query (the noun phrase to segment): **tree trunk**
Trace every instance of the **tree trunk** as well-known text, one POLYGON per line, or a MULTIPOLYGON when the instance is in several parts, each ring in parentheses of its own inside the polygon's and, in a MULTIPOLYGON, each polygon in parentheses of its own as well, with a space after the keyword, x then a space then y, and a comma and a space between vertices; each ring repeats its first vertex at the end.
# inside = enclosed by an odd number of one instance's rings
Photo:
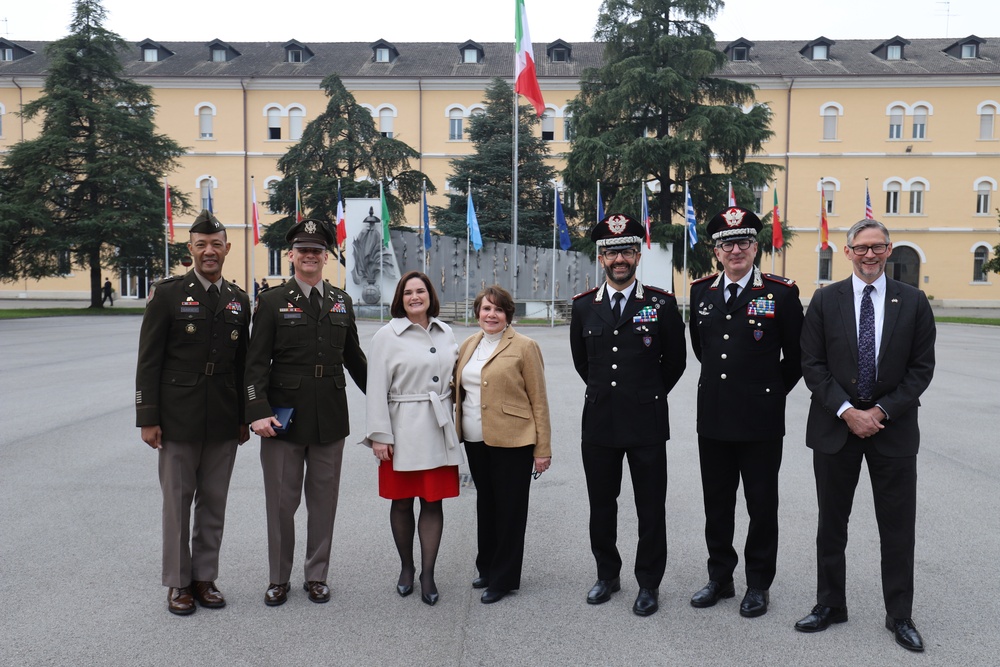
POLYGON ((100 257, 100 245, 89 252, 91 300, 90 308, 98 308, 103 309, 102 296, 101 266, 100 257))

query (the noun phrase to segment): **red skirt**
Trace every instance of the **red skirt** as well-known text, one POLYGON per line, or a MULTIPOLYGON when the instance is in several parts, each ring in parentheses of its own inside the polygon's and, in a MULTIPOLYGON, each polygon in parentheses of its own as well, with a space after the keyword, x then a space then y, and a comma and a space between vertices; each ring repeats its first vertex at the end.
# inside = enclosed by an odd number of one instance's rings
POLYGON ((392 460, 380 462, 378 475, 380 496, 387 499, 396 500, 420 497, 430 502, 434 502, 447 498, 458 497, 459 490, 458 466, 444 466, 429 470, 407 471, 394 471, 392 464, 392 460))

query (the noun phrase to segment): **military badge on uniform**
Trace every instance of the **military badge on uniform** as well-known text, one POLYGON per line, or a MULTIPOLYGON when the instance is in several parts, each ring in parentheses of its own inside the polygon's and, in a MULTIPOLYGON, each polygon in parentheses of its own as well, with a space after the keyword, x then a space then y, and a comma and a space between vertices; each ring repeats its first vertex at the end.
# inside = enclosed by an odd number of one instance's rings
POLYGON ((226 309, 234 313, 238 314, 242 312, 241 305, 239 301, 231 301, 226 305, 226 309))
POLYGON ((347 314, 346 303, 339 301, 334 303, 330 310, 331 313, 347 314))
POLYGON ((762 316, 766 318, 775 318, 775 301, 772 299, 759 298, 751 301, 747 307, 747 315, 752 316, 762 316))
POLYGON ((656 322, 658 318, 658 314, 656 309, 650 306, 644 306, 633 318, 633 323, 651 323, 656 322))
POLYGON ((651 346, 652 341, 652 337, 650 335, 646 335, 644 336, 643 337, 643 342, 644 344, 647 348, 651 346))
POLYGON ((305 223, 304 228, 305 231, 310 234, 315 234, 317 230, 317 224, 311 220, 310 220, 305 223))
POLYGON ((185 328, 185 332, 189 334, 194 334, 197 330, 197 329, 196 325, 192 323, 188 323, 185 328))
POLYGON ((239 331, 234 329, 230 334, 231 340, 235 341, 238 340, 239 336, 239 331))
POLYGON ((760 341, 762 339, 763 335, 763 330, 759 329, 755 329, 753 333, 753 336, 756 341, 760 341))

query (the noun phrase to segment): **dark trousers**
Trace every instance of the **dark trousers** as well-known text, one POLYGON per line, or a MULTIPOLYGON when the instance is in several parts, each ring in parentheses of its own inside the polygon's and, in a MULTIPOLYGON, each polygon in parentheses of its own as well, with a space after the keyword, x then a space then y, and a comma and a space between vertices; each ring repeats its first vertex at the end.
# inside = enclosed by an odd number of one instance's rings
POLYGON ((465 442, 470 471, 476 486, 477 500, 478 551, 476 563, 479 574, 489 581, 489 589, 498 592, 519 589, 522 567, 534 446, 510 448, 488 446, 482 442, 465 442))
POLYGON ((295 515, 304 494, 307 508, 307 538, 304 570, 306 581, 326 581, 328 574, 333 532, 338 502, 344 440, 314 445, 301 445, 274 438, 261 438, 260 458, 262 464, 268 536, 269 570, 270 583, 288 583, 292 571, 295 543, 295 515))
POLYGON ((916 500, 916 456, 902 457, 888 457, 878 452, 872 438, 860 439, 851 434, 842 450, 832 455, 814 451, 814 462, 819 510, 817 541, 817 603, 834 607, 846 607, 846 561, 845 552, 848 536, 848 524, 855 491, 859 478, 862 458, 866 459, 872 486, 876 518, 880 535, 882 585, 886 612, 894 618, 909 618, 912 613, 916 500))
POLYGON ((710 580, 722 583, 731 581, 738 562, 737 553, 733 546, 736 498, 741 479, 750 520, 744 553, 747 587, 768 590, 775 576, 778 545, 778 476, 782 455, 782 439, 759 441, 735 442, 699 437, 699 452, 706 520, 705 533, 709 556, 708 569, 710 580))
POLYGON ((235 440, 207 444, 163 441, 158 458, 158 468, 163 498, 162 517, 163 550, 162 561, 162 585, 170 587, 186 587, 193 581, 216 581, 219 569, 219 556, 223 535, 229 486, 239 443, 235 440))
POLYGON ((590 534, 592 550, 596 560, 599 579, 612 579, 620 575, 622 560, 617 548, 617 501, 621 488, 623 458, 627 456, 634 493, 638 524, 638 541, 635 565, 635 576, 640 587, 658 589, 666 566, 667 550, 665 519, 665 503, 667 484, 667 464, 665 444, 640 447, 615 448, 583 444, 582 457, 587 483, 590 506, 590 534))

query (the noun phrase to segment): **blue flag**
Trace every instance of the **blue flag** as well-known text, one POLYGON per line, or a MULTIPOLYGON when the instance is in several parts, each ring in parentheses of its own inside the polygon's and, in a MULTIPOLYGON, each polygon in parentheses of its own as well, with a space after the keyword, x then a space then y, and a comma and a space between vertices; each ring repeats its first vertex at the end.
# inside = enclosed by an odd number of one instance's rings
POLYGON ((565 251, 569 249, 571 245, 571 239, 561 203, 561 198, 556 191, 556 223, 558 227, 559 239, 560 248, 565 251))
POLYGON ((686 182, 685 186, 686 194, 685 214, 686 222, 688 228, 689 244, 691 248, 694 248, 697 242, 697 236, 696 219, 689 188, 686 182))
POLYGON ((423 191, 423 205, 422 214, 423 236, 424 249, 430 249, 432 244, 429 226, 429 211, 426 196, 426 185, 424 182, 423 191))
POLYGON ((468 195, 467 214, 467 229, 472 245, 476 251, 480 250, 483 244, 477 218, 475 211, 470 188, 468 195))
POLYGON ((597 199, 597 223, 604 219, 605 211, 603 202, 599 187, 598 186, 597 199))
POLYGON ((209 181, 208 190, 208 209, 209 213, 214 213, 213 199, 212 194, 212 189, 213 189, 211 181, 209 181))

